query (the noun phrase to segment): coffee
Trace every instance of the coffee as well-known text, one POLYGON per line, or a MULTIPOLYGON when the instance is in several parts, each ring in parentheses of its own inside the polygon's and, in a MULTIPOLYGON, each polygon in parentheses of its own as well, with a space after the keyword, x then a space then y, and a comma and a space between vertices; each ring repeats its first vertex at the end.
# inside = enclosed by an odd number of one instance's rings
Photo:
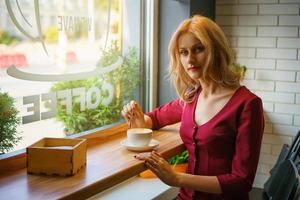
POLYGON ((154 132, 150 129, 144 128, 132 128, 127 130, 127 141, 125 142, 128 144, 126 145, 139 147, 148 146, 152 138, 152 133, 154 132))

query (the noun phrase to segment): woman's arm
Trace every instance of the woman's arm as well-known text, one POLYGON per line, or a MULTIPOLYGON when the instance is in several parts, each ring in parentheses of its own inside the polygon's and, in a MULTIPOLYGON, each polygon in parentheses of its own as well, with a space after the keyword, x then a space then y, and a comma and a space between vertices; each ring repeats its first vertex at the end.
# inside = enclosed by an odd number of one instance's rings
POLYGON ((194 175, 183 173, 177 173, 177 184, 173 186, 182 187, 184 187, 189 188, 194 190, 199 191, 210 193, 214 193, 218 194, 222 193, 222 190, 219 182, 216 176, 208 176, 194 175))
POLYGON ((158 107, 151 112, 146 113, 147 116, 151 118, 152 122, 152 129, 156 130, 161 128, 167 125, 169 125, 177 123, 181 121, 181 119, 184 107, 184 103, 179 99, 175 99, 177 100, 173 100, 168 103, 158 107))
POLYGON ((132 101, 124 106, 122 112, 123 116, 130 125, 132 127, 150 128, 156 130, 161 128, 164 126, 173 124, 178 122, 181 120, 181 116, 183 111, 183 102, 178 99, 176 99, 155 109, 151 112, 149 112, 145 114, 144 113, 142 109, 138 103, 134 101, 132 101))
POLYGON ((250 98, 245 104, 243 110, 239 119, 235 147, 235 153, 232 160, 231 173, 219 175, 217 177, 221 186, 223 193, 228 194, 233 194, 239 192, 245 193, 250 191, 254 180, 259 159, 261 143, 263 134, 264 126, 264 122, 262 102, 260 98, 256 97, 254 98, 250 98))

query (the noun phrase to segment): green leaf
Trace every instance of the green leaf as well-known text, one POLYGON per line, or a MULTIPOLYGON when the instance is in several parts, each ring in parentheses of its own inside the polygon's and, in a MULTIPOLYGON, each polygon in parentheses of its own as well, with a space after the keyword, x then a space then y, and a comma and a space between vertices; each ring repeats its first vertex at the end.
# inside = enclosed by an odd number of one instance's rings
POLYGON ((168 163, 172 165, 180 164, 185 163, 189 162, 188 161, 188 153, 186 149, 185 151, 184 151, 181 153, 172 157, 169 160, 168 158, 168 163))
POLYGON ((0 154, 6 153, 7 152, 13 148, 22 138, 17 131, 17 127, 20 123, 20 118, 16 115, 18 115, 18 111, 17 110, 14 106, 14 99, 7 94, 9 93, 4 93, 0 92, 0 154))

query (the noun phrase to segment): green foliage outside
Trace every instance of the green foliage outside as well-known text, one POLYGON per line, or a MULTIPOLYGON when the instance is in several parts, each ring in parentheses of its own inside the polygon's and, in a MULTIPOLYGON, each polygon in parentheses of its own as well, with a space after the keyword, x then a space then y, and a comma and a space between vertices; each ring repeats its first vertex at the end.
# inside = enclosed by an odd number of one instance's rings
MULTIPOLYGON (((117 86, 117 90, 121 92, 119 96, 119 103, 123 105, 134 98, 133 93, 137 87, 139 83, 140 76, 139 69, 140 62, 138 53, 135 48, 129 48, 128 52, 123 58, 123 62, 122 66, 115 70, 109 73, 103 75, 104 80, 117 86)), ((117 61, 119 55, 122 57, 119 49, 115 40, 108 49, 103 55, 97 64, 98 67, 104 67, 112 64, 117 61)))
POLYGON ((114 42, 106 52, 105 51, 99 60, 97 67, 103 68, 115 62, 120 55, 123 59, 123 64, 111 72, 97 77, 93 77, 83 80, 68 81, 56 83, 51 89, 52 92, 56 92, 62 90, 83 87, 88 89, 94 86, 98 87, 101 92, 101 100, 107 97, 109 93, 102 88, 103 83, 110 83, 114 88, 114 97, 111 103, 107 106, 102 103, 100 103, 96 109, 87 109, 83 111, 80 111, 80 103, 73 101, 71 114, 66 114, 66 108, 58 103, 56 120, 63 122, 66 134, 73 134, 110 124, 114 122, 118 122, 121 118, 121 111, 124 103, 134 98, 134 93, 139 83, 139 59, 137 50, 133 48, 129 50, 129 53, 123 56, 114 42))
POLYGON ((0 154, 6 153, 7 152, 13 148, 22 138, 23 137, 18 136, 17 130, 17 126, 18 126, 20 122, 20 118, 17 116, 18 112, 16 108, 14 106, 14 99, 7 94, 9 93, 4 93, 0 92, 0 154))
POLYGON ((10 45, 13 44, 17 43, 21 40, 18 37, 11 35, 7 32, 2 30, 0 30, 0 44, 10 45))

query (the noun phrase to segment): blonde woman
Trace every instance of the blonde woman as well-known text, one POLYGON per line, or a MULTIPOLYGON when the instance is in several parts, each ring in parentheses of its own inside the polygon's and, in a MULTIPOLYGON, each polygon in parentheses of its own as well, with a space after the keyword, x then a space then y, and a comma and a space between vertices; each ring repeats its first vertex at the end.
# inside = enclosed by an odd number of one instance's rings
POLYGON ((151 112, 144 114, 139 105, 133 101, 123 107, 122 114, 126 120, 131 119, 131 126, 157 129, 174 123, 181 122, 180 135, 188 151, 189 155, 187 174, 174 172, 167 162, 156 151, 146 154, 138 154, 136 159, 145 160, 146 165, 164 182, 169 185, 181 188, 177 199, 182 200, 198 199, 205 200, 249 200, 248 192, 251 190, 257 167, 264 125, 263 112, 261 99, 251 92, 244 86, 240 86, 240 73, 232 70, 233 60, 232 51, 226 38, 220 27, 210 19, 202 16, 194 16, 181 23, 173 35, 169 44, 170 64, 170 72, 179 98, 157 108, 151 112))

